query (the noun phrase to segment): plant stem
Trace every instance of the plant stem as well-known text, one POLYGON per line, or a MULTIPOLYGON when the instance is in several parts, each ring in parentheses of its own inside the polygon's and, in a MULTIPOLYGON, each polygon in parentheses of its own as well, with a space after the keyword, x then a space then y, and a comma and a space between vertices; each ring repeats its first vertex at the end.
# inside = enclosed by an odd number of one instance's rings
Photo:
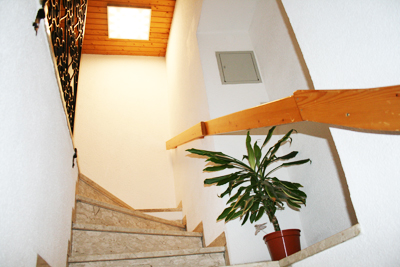
POLYGON ((281 231, 278 221, 276 217, 277 216, 274 216, 271 221, 274 227, 274 230, 277 231, 281 231))

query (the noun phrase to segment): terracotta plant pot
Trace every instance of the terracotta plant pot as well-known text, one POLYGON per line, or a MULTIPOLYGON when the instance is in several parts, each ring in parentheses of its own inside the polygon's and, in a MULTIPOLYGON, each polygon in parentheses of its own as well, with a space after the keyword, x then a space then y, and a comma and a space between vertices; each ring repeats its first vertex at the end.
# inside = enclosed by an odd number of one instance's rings
POLYGON ((263 238, 267 246, 273 261, 277 261, 301 250, 300 241, 300 229, 288 229, 286 230, 278 231, 265 235, 263 238))

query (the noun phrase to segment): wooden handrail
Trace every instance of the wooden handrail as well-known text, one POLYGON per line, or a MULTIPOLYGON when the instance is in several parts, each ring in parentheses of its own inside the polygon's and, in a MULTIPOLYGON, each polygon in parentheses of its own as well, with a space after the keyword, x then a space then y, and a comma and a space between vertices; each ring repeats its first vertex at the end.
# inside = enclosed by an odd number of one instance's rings
POLYGON ((333 90, 301 90, 294 92, 293 96, 288 97, 234 113, 204 122, 201 122, 169 140, 166 145, 166 149, 171 149, 188 142, 205 136, 284 124, 302 121, 309 121, 370 130, 400 131, 400 85, 395 86, 367 89, 333 90))

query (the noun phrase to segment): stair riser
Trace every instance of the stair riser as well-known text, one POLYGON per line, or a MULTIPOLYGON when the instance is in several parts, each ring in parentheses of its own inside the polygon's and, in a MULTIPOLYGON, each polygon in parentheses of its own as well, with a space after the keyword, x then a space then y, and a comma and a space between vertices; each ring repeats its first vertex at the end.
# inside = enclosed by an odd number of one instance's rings
POLYGON ((118 206, 125 207, 127 206, 125 205, 121 205, 116 201, 112 199, 106 195, 97 190, 80 179, 79 178, 77 190, 76 194, 93 199, 106 203, 118 206))
POLYGON ((113 226, 117 226, 134 228, 145 229, 155 229, 164 230, 181 231, 185 230, 182 228, 158 222, 145 219, 120 212, 111 210, 85 203, 81 202, 77 202, 76 209, 76 223, 81 224, 91 224, 113 226))
POLYGON ((95 231, 73 230, 73 243, 72 247, 73 255, 85 255, 102 254, 125 253, 148 252, 181 249, 202 248, 202 242, 201 237, 173 236, 163 235, 154 235, 130 233, 119 233, 95 231))
POLYGON ((70 263, 68 267, 102 267, 107 266, 120 267, 124 266, 149 267, 159 267, 178 266, 182 267, 207 266, 211 267, 214 266, 225 266, 225 261, 223 253, 213 253, 209 254, 202 254, 183 256, 153 258, 129 260, 107 261, 94 262, 78 263, 70 263))

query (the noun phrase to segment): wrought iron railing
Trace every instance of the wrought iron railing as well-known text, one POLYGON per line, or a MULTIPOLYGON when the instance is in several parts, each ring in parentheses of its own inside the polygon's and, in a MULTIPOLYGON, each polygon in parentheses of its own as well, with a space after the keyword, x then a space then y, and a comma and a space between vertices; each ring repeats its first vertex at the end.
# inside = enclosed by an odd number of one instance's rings
POLYGON ((70 126, 71 131, 73 134, 78 83, 79 71, 84 32, 84 28, 87 8, 87 0, 47 0, 45 8, 51 36, 51 40, 63 94, 67 116, 70 126))

